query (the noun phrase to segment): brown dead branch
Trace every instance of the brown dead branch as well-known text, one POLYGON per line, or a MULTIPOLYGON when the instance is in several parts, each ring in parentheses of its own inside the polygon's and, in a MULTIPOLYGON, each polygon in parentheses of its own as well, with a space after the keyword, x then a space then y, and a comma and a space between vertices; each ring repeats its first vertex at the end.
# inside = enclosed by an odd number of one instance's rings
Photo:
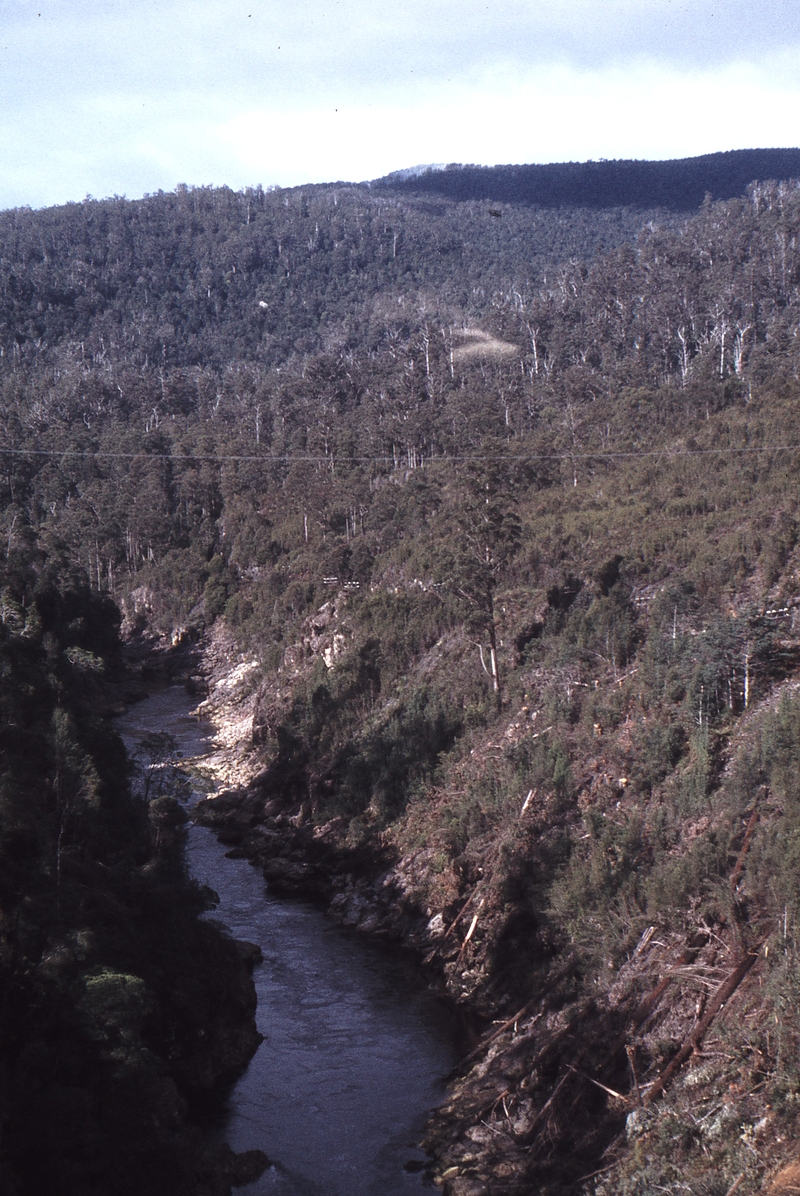
MULTIPOLYGON (((556 1085, 550 1097, 540 1110, 529 1127, 526 1132, 525 1137, 529 1139, 533 1138, 534 1134, 553 1106, 562 1089, 575 1072, 575 1068, 569 1068, 556 1085)), ((533 1150, 533 1144, 529 1149, 533 1150)))
POLYGON ((525 1016, 533 1009, 539 998, 537 997, 530 1001, 524 1006, 514 1015, 505 1021, 486 1039, 481 1042, 468 1054, 464 1058, 461 1062, 462 1065, 469 1062, 482 1053, 511 1026, 521 1018, 525 1016))
POLYGON ((575 1182, 578 1184, 582 1183, 590 1179, 612 1170, 620 1164, 621 1160, 618 1160, 602 1168, 581 1177, 575 1182))
POLYGON ((469 905, 476 895, 478 890, 474 888, 462 905, 457 915, 446 930, 443 936, 446 939, 453 931, 469 905))
POLYGON ((491 1107, 490 1113, 494 1114, 498 1104, 502 1102, 504 1106, 505 1117, 508 1118, 508 1112, 505 1103, 505 1098, 511 1094, 511 1089, 507 1086, 503 1091, 498 1094, 491 1107))

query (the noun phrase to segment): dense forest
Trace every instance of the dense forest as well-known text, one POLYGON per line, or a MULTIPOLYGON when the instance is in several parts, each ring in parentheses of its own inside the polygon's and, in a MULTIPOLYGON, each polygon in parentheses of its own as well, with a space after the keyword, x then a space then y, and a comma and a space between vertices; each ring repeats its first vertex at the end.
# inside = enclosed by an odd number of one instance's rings
POLYGON ((460 200, 482 199, 557 208, 583 206, 599 210, 615 207, 660 208, 689 213, 698 208, 707 196, 715 200, 737 199, 754 179, 792 179, 800 176, 800 151, 793 149, 765 149, 715 153, 687 159, 660 161, 622 160, 483 167, 454 164, 444 167, 416 168, 391 174, 372 185, 404 193, 438 195, 460 200))
MULTIPOLYGON (((113 778, 125 774, 118 744, 92 709, 98 674, 115 667, 118 609, 126 638, 144 632, 202 640, 224 629, 256 664, 252 746, 261 768, 259 793, 350 851, 415 862, 413 902, 451 929, 437 949, 443 985, 483 1025, 527 1010, 543 1037, 519 1040, 491 1099, 452 1113, 439 1176, 454 1196, 539 1191, 754 1193, 791 1155, 800 1091, 800 1020, 796 1012, 800 721, 799 547, 800 186, 764 181, 717 202, 702 160, 691 160, 692 188, 626 189, 630 164, 607 164, 608 200, 517 197, 500 167, 492 188, 458 172, 279 191, 203 189, 0 214, 0 425, 3 814, 4 1010, 38 1010, 22 1037, 14 1013, 1 1025, 4 1093, 40 1069, 48 1041, 89 1042, 115 1093, 129 1085, 143 1108, 170 1010, 149 1021, 161 942, 142 939, 136 912, 172 900, 191 923, 202 897, 180 886, 175 857, 150 868, 153 814, 113 778), (124 1017, 128 1020, 112 1044, 101 1018, 124 1017)), ((52 1105, 83 1089, 73 1045, 54 1079, 32 1081, 30 1105, 3 1100, 3 1148, 13 1193, 45 1190, 28 1142, 52 1105)), ((103 1190, 78 1157, 72 1192, 103 1190)), ((730 178, 753 163, 724 154, 730 178)), ((94 1142, 112 1132, 89 1118, 94 1142)))

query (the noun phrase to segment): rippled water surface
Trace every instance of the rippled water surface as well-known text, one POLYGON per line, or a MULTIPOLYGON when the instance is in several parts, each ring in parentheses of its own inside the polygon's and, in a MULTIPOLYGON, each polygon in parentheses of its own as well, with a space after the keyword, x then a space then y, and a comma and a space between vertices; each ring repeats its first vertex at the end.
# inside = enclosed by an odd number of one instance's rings
MULTIPOLYGON (((240 1190, 250 1196, 270 1193, 311 1196, 393 1196, 422 1189, 419 1175, 405 1171, 403 1164, 424 1158, 415 1146, 428 1110, 442 1098, 441 1077, 456 1063, 451 1021, 408 966, 394 954, 343 929, 310 904, 269 896, 259 871, 242 860, 228 860, 211 830, 191 827, 186 855, 192 875, 218 892, 221 901, 215 915, 236 937, 260 944, 265 960, 254 972, 258 995, 258 1028, 266 1038, 231 1094, 225 1137, 236 1151, 259 1147, 275 1164, 256 1183, 240 1190)), ((152 731, 168 731, 188 758, 205 750, 203 726, 189 715, 191 700, 176 686, 134 706, 117 724, 129 743, 152 731)))

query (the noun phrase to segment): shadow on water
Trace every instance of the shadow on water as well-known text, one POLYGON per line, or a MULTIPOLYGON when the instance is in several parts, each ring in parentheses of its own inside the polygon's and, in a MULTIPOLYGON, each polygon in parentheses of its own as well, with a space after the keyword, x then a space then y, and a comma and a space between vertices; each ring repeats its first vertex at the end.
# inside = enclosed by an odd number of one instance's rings
MULTIPOLYGON (((265 960, 253 973, 258 993, 258 1028, 265 1040, 230 1095, 223 1135, 236 1152, 259 1147, 275 1164, 255 1183, 240 1190, 253 1196, 391 1196, 420 1191, 423 1179, 403 1166, 424 1159, 416 1146, 428 1111, 443 1098, 442 1077, 456 1064, 455 1033, 451 1018, 402 957, 339 926, 310 903, 270 896, 258 871, 243 860, 230 860, 210 829, 192 825, 187 842, 187 864, 193 876, 219 893, 220 903, 213 916, 237 938, 259 943, 265 960)), ((180 687, 170 687, 132 708, 117 724, 131 749, 146 734, 169 732, 187 760, 207 751, 207 730, 190 716, 191 700, 180 687)))

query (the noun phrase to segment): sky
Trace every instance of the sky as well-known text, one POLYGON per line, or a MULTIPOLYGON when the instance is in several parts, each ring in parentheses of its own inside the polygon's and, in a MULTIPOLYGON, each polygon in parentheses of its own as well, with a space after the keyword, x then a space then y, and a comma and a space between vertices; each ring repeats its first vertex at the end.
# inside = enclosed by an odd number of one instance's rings
POLYGON ((0 0, 0 208, 45 205, 117 194, 132 198, 178 185, 283 186, 339 180, 360 181, 421 163, 505 163, 683 157, 725 149, 800 146, 800 4, 795 0, 418 0, 41 0, 0 0))

